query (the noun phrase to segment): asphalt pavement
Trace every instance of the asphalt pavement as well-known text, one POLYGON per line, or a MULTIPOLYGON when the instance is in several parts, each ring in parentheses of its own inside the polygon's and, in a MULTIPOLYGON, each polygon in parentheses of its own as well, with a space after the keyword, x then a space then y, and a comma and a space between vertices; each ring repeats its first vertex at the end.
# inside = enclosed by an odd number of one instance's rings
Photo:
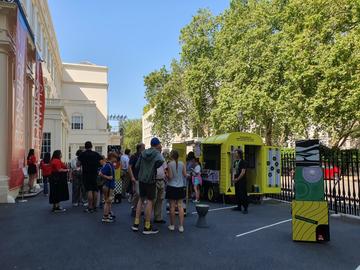
POLYGON ((105 269, 207 269, 338 269, 356 269, 360 264, 360 223, 331 218, 331 241, 327 243, 300 243, 291 241, 290 205, 274 201, 267 201, 260 205, 250 205, 248 215, 233 211, 223 204, 210 204, 212 210, 207 217, 209 228, 203 229, 195 227, 197 216, 193 204, 189 208, 189 214, 185 220, 185 231, 182 235, 179 231, 171 232, 167 229, 167 224, 159 226, 160 232, 156 235, 147 235, 131 232, 131 227, 133 220, 130 216, 129 204, 124 202, 113 207, 118 220, 112 224, 102 224, 101 219, 101 212, 90 214, 84 213, 82 207, 73 208, 69 201, 63 204, 68 210, 64 213, 51 213, 47 198, 40 195, 23 203, 0 205, 0 270, 20 269, 38 270, 105 269))

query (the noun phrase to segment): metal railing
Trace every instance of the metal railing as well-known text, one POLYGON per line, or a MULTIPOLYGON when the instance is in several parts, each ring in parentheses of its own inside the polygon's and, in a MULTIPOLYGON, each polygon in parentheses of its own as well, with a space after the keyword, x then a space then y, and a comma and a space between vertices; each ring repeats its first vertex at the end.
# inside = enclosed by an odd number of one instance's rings
MULTIPOLYGON (((338 212, 353 215, 360 216, 360 150, 333 150, 321 147, 320 154, 324 177, 324 195, 329 204, 329 209, 338 212)), ((271 197, 287 201, 292 201, 295 195, 294 190, 295 160, 295 153, 282 153, 282 160, 281 193, 277 195, 272 195, 271 197)))

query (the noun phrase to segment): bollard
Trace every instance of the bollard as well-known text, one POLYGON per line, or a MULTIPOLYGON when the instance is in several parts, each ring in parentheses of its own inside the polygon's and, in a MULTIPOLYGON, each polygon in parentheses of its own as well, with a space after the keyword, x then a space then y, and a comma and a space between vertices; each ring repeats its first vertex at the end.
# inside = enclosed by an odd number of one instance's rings
POLYGON ((198 214, 198 219, 196 225, 199 228, 208 228, 209 226, 207 224, 206 220, 206 216, 208 212, 209 208, 209 205, 203 204, 197 204, 196 206, 196 210, 198 214))

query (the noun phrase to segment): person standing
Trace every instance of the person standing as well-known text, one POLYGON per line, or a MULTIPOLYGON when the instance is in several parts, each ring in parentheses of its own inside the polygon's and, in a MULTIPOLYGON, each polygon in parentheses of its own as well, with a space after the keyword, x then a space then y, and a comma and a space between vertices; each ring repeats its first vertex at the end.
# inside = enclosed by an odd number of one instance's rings
POLYGON ((195 198, 194 203, 199 203, 200 201, 200 186, 202 185, 201 168, 199 158, 195 158, 195 166, 192 170, 192 183, 194 187, 195 194, 195 198))
POLYGON ((97 184, 98 169, 100 166, 100 162, 101 158, 100 154, 92 150, 92 144, 89 140, 85 144, 85 151, 81 153, 78 159, 80 162, 82 167, 82 171, 85 188, 87 192, 88 196, 88 206, 85 212, 92 213, 96 210, 97 198, 98 189, 97 184))
POLYGON ((48 196, 48 187, 49 179, 51 175, 52 171, 51 164, 50 166, 51 157, 50 153, 45 153, 44 156, 43 160, 40 163, 40 168, 42 172, 43 184, 43 192, 45 196, 48 196))
POLYGON ((179 154, 177 150, 172 150, 170 154, 172 161, 168 165, 169 180, 167 185, 166 192, 166 197, 170 202, 170 224, 168 227, 170 231, 175 231, 175 210, 177 205, 178 210, 179 220, 179 232, 184 233, 184 217, 183 200, 186 196, 186 179, 187 175, 186 172, 186 168, 182 161, 179 161, 179 154))
MULTIPOLYGON (((139 183, 139 187, 140 201, 144 204, 146 200, 145 215, 145 223, 144 227, 143 234, 154 234, 160 232, 151 225, 151 219, 153 207, 153 202, 155 198, 156 188, 156 171, 164 162, 163 158, 160 153, 161 151, 161 141, 157 138, 153 138, 151 141, 151 147, 143 152, 137 162, 135 166, 139 171, 138 177, 139 183)), ((134 223, 132 227, 132 231, 138 231, 139 229, 141 210, 141 206, 136 208, 136 215, 134 223)))
POLYGON ((163 224, 167 223, 166 222, 163 218, 162 213, 163 206, 163 202, 165 198, 165 180, 167 176, 166 177, 167 163, 163 162, 162 166, 161 166, 157 169, 156 178, 156 193, 154 203, 154 223, 163 224))
POLYGON ((50 190, 49 203, 53 205, 52 212, 63 212, 67 210, 61 207, 60 206, 60 202, 65 201, 69 199, 68 187, 67 178, 68 170, 66 166, 61 160, 62 154, 60 150, 54 151, 50 164, 52 171, 50 179, 50 190))
POLYGON ((124 153, 121 157, 121 164, 122 172, 121 170, 122 186, 122 197, 124 198, 128 195, 129 197, 129 191, 130 179, 128 171, 129 165, 129 159, 130 149, 126 149, 124 153))
POLYGON ((132 203, 132 207, 131 216, 135 217, 138 203, 140 202, 140 210, 142 206, 140 199, 139 201, 139 186, 138 177, 139 171, 135 166, 141 154, 145 149, 145 145, 142 143, 140 143, 136 145, 136 153, 134 154, 130 157, 129 165, 129 169, 128 169, 131 180, 133 192, 132 203))
POLYGON ((29 193, 33 193, 34 192, 33 187, 34 189, 34 185, 37 175, 37 160, 35 154, 34 149, 30 149, 28 153, 27 160, 28 171, 29 179, 28 185, 29 187, 29 193))
POLYGON ((75 207, 79 206, 80 202, 85 203, 86 201, 86 194, 82 179, 81 165, 78 159, 78 158, 82 152, 83 151, 79 149, 76 153, 76 157, 75 158, 71 160, 70 165, 71 169, 72 189, 72 202, 75 207))
POLYGON ((112 201, 114 197, 115 181, 114 177, 115 175, 114 163, 116 163, 117 159, 117 155, 114 153, 109 153, 106 161, 104 157, 100 162, 102 166, 99 173, 99 176, 105 180, 105 182, 103 186, 103 194, 105 202, 103 214, 102 222, 106 223, 110 223, 114 222, 114 218, 116 217, 111 214, 111 207, 112 201))
POLYGON ((247 186, 246 175, 247 163, 243 158, 243 154, 242 150, 239 149, 234 151, 236 151, 234 166, 235 172, 234 178, 235 186, 235 194, 237 203, 237 207, 233 209, 237 211, 242 211, 242 207, 244 208, 243 213, 243 214, 247 214, 248 212, 248 203, 247 186))

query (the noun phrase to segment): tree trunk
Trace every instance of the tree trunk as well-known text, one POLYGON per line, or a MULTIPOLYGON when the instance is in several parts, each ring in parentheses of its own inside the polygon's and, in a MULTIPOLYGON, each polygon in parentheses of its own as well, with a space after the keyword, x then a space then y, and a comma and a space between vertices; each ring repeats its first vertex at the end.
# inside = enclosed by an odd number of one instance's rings
POLYGON ((272 120, 268 120, 270 121, 266 124, 265 131, 265 144, 268 146, 272 146, 272 127, 273 125, 272 120))

